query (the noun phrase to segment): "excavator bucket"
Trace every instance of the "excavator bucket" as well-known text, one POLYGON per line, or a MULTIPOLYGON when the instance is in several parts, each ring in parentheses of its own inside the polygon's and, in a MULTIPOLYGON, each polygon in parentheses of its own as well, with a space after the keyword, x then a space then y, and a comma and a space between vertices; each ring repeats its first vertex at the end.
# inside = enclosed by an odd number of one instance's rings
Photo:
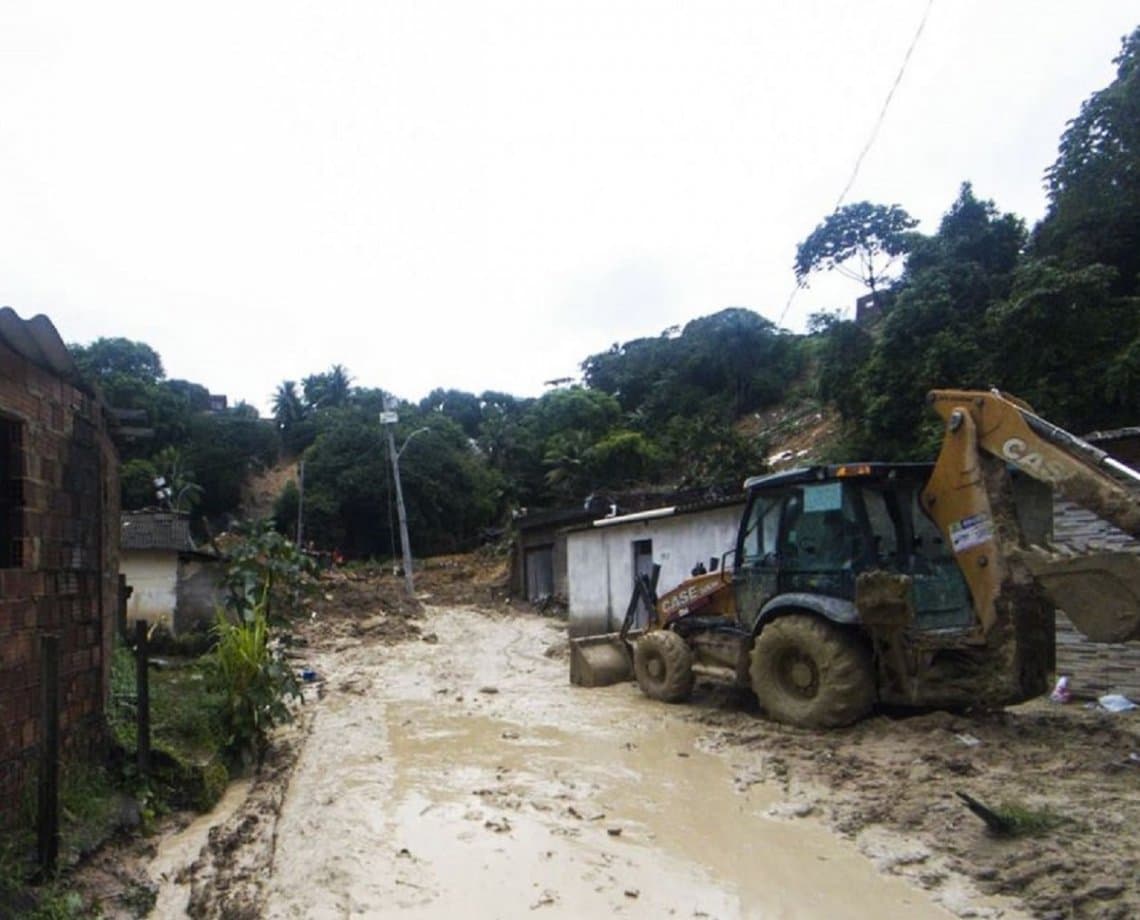
POLYGON ((633 679, 633 644, 645 629, 633 628, 640 608, 651 611, 657 609, 656 587, 661 567, 654 564, 651 575, 641 574, 636 578, 633 591, 619 632, 570 639, 570 680, 572 684, 587 687, 605 686, 633 679))
POLYGON ((1109 643, 1140 640, 1140 556, 1119 552, 1096 552, 1079 555, 1062 555, 1035 547, 1019 554, 1042 589, 1057 608, 1063 610, 1078 630, 1093 642, 1109 643))
POLYGON ((619 632, 601 635, 570 639, 570 680, 572 684, 585 687, 605 686, 633 679, 632 656, 630 647, 619 632))

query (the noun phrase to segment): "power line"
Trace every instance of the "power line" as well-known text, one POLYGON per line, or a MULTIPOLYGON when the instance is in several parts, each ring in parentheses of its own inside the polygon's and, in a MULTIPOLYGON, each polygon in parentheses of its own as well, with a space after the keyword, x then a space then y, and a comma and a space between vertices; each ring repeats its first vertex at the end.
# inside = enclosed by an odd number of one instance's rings
MULTIPOLYGON (((857 157, 850 176, 838 197, 832 213, 839 210, 859 175, 863 162, 876 140, 894 96, 905 74, 914 51, 927 23, 934 1, 928 0, 915 32, 907 48, 901 64, 868 137, 857 157)), ((798 280, 789 295, 776 325, 781 326, 799 291, 803 286, 798 280)))
POLYGON ((934 2, 934 0, 928 0, 927 4, 913 37, 906 51, 898 72, 889 90, 869 137, 858 155, 851 175, 838 198, 833 210, 838 210, 855 182, 865 158, 876 139, 883 123, 889 107, 906 71, 916 46, 923 32, 934 2))

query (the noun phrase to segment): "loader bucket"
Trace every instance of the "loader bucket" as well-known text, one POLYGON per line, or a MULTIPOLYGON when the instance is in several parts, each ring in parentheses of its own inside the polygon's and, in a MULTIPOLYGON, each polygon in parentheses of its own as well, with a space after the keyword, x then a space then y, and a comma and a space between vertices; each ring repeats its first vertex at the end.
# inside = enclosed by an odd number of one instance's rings
POLYGON ((585 687, 605 686, 633 679, 632 656, 630 648, 618 632, 601 635, 570 639, 570 680, 572 684, 585 687))
POLYGON ((1063 610, 1078 630, 1093 642, 1113 643, 1140 639, 1140 556, 1119 552, 1100 552, 1070 556, 1046 552, 1037 547, 1019 554, 1042 589, 1057 608, 1063 610))

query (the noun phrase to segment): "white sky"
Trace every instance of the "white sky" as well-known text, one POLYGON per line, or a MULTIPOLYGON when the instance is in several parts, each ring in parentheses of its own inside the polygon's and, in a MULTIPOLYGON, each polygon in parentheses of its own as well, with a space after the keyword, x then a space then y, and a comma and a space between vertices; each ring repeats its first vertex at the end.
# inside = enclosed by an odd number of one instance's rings
MULTIPOLYGON (((167 373, 266 408, 275 385, 343 363, 358 382, 417 400, 436 385, 537 395, 546 379, 574 375, 586 355, 729 306, 748 306, 777 322, 792 288, 794 247, 830 211, 865 143, 927 0, 691 0, 465 0, 90 2, 0 0, 0 302, 26 317, 45 312, 68 342, 116 335, 147 342, 162 354, 167 373)), ((1043 214, 1042 172, 1054 159, 1060 132, 1088 94, 1111 81, 1120 38, 1140 23, 1140 2, 1118 0, 937 0, 878 138, 848 199, 902 204, 931 232, 965 180, 1000 207, 1034 221, 1043 214)), ((852 304, 858 286, 821 278, 797 297, 783 324, 799 332, 810 311, 852 304)))

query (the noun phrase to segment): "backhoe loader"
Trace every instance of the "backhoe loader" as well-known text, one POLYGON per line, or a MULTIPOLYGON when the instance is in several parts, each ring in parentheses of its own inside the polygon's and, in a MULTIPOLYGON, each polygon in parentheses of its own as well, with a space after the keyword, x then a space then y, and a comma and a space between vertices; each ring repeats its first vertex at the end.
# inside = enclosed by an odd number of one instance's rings
POLYGON ((1045 547, 1051 531, 1051 493, 1054 489, 1132 536, 1140 535, 1140 474, 1040 417, 1018 398, 996 391, 935 390, 927 398, 945 424, 940 452, 935 464, 861 462, 804 468, 746 479, 747 498, 735 545, 711 571, 690 578, 658 597, 654 578, 639 579, 621 633, 571 641, 571 681, 592 687, 634 676, 647 696, 670 702, 686 699, 694 684, 694 666, 720 673, 754 691, 764 711, 778 721, 806 727, 841 726, 865 716, 877 703, 925 708, 1000 707, 1046 693, 1055 667, 1054 610, 1061 607, 1085 636, 1100 643, 1140 639, 1140 557, 1126 553, 1061 554, 1045 547), (654 615, 643 631, 630 628, 642 598, 654 615))

